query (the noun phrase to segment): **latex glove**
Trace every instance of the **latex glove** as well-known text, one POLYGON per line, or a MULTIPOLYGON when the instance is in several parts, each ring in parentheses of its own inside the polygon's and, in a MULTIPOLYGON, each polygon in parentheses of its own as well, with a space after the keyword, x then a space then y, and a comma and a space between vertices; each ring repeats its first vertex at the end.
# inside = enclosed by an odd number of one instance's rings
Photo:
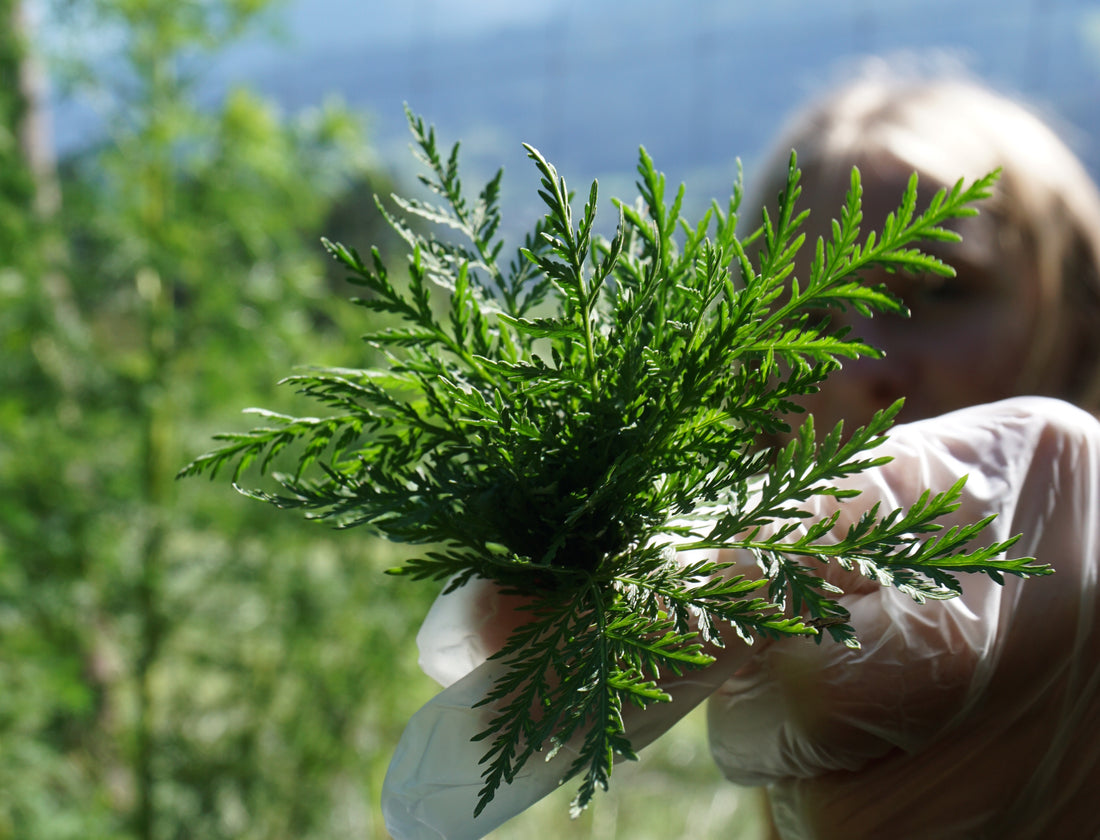
MULTIPOLYGON (((475 821, 472 815, 482 783, 480 760, 487 746, 469 739, 485 728, 491 708, 470 708, 484 697, 503 668, 499 662, 485 660, 523 619, 520 599, 501 596, 495 584, 476 579, 462 588, 436 600, 418 634, 422 670, 447 687, 414 715, 402 735, 383 785, 382 806, 386 824, 394 840, 477 840, 558 787, 561 776, 576 755, 566 747, 549 763, 533 756, 511 784, 503 786, 475 821)), ((719 658, 710 667, 661 684, 674 701, 653 705, 643 712, 629 703, 622 709, 626 732, 636 750, 644 748, 710 695, 749 658, 752 648, 733 637, 725 649, 708 651, 719 658)))
MULTIPOLYGON (((881 451, 895 460, 850 482, 864 492, 856 501, 857 510, 879 500, 892 507, 912 503, 923 488, 946 488, 960 475, 969 474, 962 506, 948 521, 971 522, 991 513, 999 514, 984 538, 992 540, 1023 534, 1012 555, 1031 555, 1057 568, 1054 576, 1022 581, 1010 577, 1002 588, 983 576, 965 577, 960 599, 916 605, 899 593, 834 572, 830 577, 849 592, 841 600, 851 612, 863 650, 791 639, 767 646, 712 698, 709 708, 712 753, 729 779, 744 784, 770 784, 775 822, 786 840, 805 838, 994 838, 1100 837, 1100 813, 1094 798, 1100 779, 1100 628, 1097 621, 1097 568, 1100 561, 1100 424, 1089 415, 1056 400, 1025 398, 974 408, 895 429, 881 451)), ((837 503, 824 499, 822 514, 837 503)))

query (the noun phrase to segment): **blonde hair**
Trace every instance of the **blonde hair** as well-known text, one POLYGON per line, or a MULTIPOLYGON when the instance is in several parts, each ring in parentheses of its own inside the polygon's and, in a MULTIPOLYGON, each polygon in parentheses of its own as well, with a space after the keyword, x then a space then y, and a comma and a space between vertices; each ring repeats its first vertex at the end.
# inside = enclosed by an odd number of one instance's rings
POLYGON ((1015 238, 1034 260, 1040 313, 1029 358, 1020 380, 1020 391, 1059 396, 1094 410, 1100 408, 1100 193, 1077 157, 1042 120, 1023 106, 970 81, 902 79, 879 73, 861 78, 794 116, 764 166, 763 195, 773 200, 785 182, 789 150, 796 149, 805 184, 846 184, 851 166, 859 166, 866 182, 886 162, 889 172, 898 172, 898 165, 939 187, 1002 170, 993 196, 980 210, 992 217, 1002 239, 1015 238), (1066 338, 1069 329, 1073 336, 1066 370, 1052 372, 1058 343, 1066 338))

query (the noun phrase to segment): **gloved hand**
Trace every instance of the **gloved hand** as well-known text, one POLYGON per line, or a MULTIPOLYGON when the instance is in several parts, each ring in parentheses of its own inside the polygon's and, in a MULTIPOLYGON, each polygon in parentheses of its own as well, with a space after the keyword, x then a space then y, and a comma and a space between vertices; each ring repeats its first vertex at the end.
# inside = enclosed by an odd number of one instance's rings
MULTIPOLYGON (((1003 588, 985 578, 966 578, 960 599, 922 604, 834 567, 828 577, 848 593, 843 598, 864 646, 860 651, 798 639, 748 647, 732 639, 712 667, 663 686, 675 700, 643 711, 628 706, 627 732, 636 748, 644 747, 709 694, 712 749, 719 766, 734 782, 771 785, 777 821, 786 838, 860 838, 1043 837, 1072 829, 1100 837, 1100 816, 1086 805, 1092 775, 1100 765, 1100 634, 1093 632, 1100 504, 1100 427, 1091 417, 1061 402, 1020 398, 894 429, 881 451, 896 460, 850 481, 864 493, 845 504, 840 528, 876 501, 908 507, 925 488, 946 489, 960 475, 970 474, 961 508, 949 519, 969 523, 993 512, 1001 515, 984 536, 990 541, 1023 532, 1016 554, 1033 554, 1059 570, 1054 577, 1024 582, 1010 578, 1003 588)), ((438 601, 421 630, 422 665, 445 683, 461 677, 413 717, 397 749, 382 797, 387 824, 396 840, 477 839, 555 788, 567 755, 548 763, 532 760, 476 821, 471 819, 484 745, 468 739, 484 727, 484 711, 470 708, 490 687, 499 664, 483 660, 505 638, 516 613, 489 584, 475 583, 438 601)), ((837 501, 818 499, 818 512, 826 516, 837 501)))
MULTIPOLYGON (((857 478, 859 508, 880 500, 891 506, 912 504, 922 488, 942 488, 968 473, 963 504, 944 524, 970 522, 997 513, 983 538, 992 541, 1023 533, 1012 555, 1033 556, 1055 567, 1054 576, 1028 580, 1009 578, 1002 587, 983 576, 964 576, 962 597, 918 605, 899 593, 833 570, 828 577, 848 593, 840 600, 851 612, 862 650, 788 640, 765 647, 711 698, 708 711, 713 756, 728 778, 744 785, 768 784, 777 827, 784 838, 906 839, 1100 837, 1100 813, 1094 798, 1100 779, 1100 625, 1097 614, 1097 574, 1100 561, 1100 423, 1080 410, 1053 400, 1024 398, 968 409, 895 429, 881 451, 895 460, 857 478)), ((820 505, 823 514, 837 504, 826 498, 820 505)))
MULTIPOLYGON (((475 820, 472 815, 482 784, 480 760, 486 749, 485 742, 471 743, 470 738, 485 728, 492 708, 470 708, 483 698, 502 672, 500 663, 485 658, 502 646, 512 629, 525 621, 521 599, 502 595, 494 584, 478 579, 435 601, 418 635, 421 669, 447 687, 414 715, 402 735, 383 785, 382 806, 386 824, 394 840, 477 840, 557 788, 562 775, 574 757, 567 746, 550 762, 532 756, 513 782, 500 788, 489 805, 475 820)), ((707 651, 719 659, 707 668, 662 681, 662 688, 674 698, 670 703, 655 704, 644 711, 629 703, 622 710, 626 731, 635 751, 645 747, 708 697, 748 658, 752 650, 732 634, 726 648, 707 651)))

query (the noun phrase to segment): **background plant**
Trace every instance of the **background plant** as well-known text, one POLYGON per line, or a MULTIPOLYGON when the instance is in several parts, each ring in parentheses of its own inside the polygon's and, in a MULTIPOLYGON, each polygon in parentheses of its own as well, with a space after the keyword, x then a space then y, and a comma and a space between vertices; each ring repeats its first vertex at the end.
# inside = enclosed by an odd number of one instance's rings
MULTIPOLYGON (((392 738, 408 697, 370 690, 381 667, 372 652, 390 648, 392 634, 407 634, 427 595, 395 589, 365 622, 362 605, 388 559, 375 543, 307 534, 252 506, 179 487, 172 479, 183 455, 234 415, 242 395, 265 392, 284 367, 308 352, 339 363, 348 353, 317 237, 354 185, 386 180, 370 162, 361 119, 335 102, 291 118, 246 89, 230 90, 219 104, 199 107, 195 66, 262 19, 264 2, 70 2, 52 8, 69 26, 107 33, 113 52, 89 62, 69 52, 62 63, 39 48, 68 39, 32 37, 18 3, 5 2, 0 14, 0 341, 5 352, 0 384, 0 838, 320 837, 383 834, 372 800, 386 762, 371 745, 392 738), (26 130, 45 105, 34 76, 48 72, 98 109, 105 132, 55 167, 48 138, 26 130)), ((414 663, 386 659, 385 668, 418 697, 414 663)))

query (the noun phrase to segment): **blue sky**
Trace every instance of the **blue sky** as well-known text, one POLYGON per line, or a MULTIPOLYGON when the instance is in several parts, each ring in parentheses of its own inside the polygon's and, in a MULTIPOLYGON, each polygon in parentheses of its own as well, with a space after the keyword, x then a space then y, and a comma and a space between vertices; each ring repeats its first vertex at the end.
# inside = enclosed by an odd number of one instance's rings
MULTIPOLYGON (((874 55, 956 65, 999 89, 1034 103, 1059 122, 1094 174, 1100 174, 1100 0, 797 0, 631 0, 292 0, 279 14, 280 39, 261 33, 209 64, 212 91, 236 83, 256 86, 294 111, 335 95, 368 113, 378 155, 396 172, 404 171, 409 160, 402 108, 406 102, 436 125, 445 140, 462 139, 468 172, 486 178, 499 164, 506 167, 505 195, 529 170, 520 142, 536 144, 578 186, 597 176, 615 194, 631 189, 637 147, 644 144, 673 182, 684 180, 701 203, 726 191, 742 158, 748 170, 790 112, 874 55)), ((87 135, 87 127, 68 125, 62 108, 57 129, 62 144, 87 135)))

